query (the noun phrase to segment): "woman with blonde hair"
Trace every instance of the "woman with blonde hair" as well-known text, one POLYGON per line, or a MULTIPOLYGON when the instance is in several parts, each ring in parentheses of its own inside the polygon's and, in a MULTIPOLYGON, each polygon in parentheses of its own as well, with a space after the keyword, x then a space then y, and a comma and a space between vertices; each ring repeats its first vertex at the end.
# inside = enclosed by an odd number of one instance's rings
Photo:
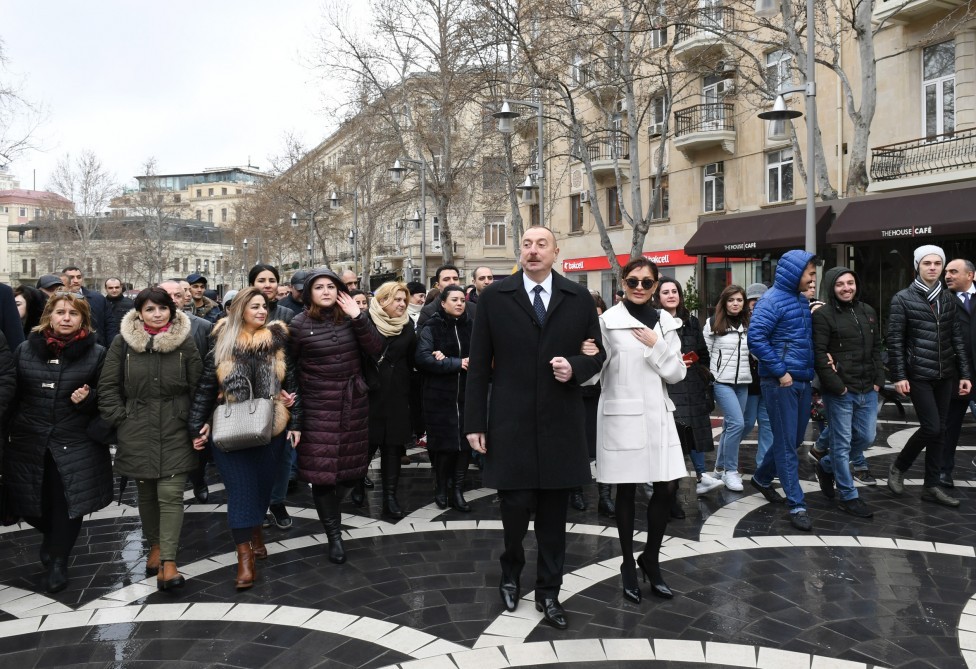
MULTIPOLYGON (((370 462, 377 451, 381 452, 382 501, 382 515, 398 520, 404 516, 396 497, 404 445, 413 438, 409 397, 416 338, 407 310, 409 291, 404 283, 394 281, 385 283, 376 290, 368 308, 369 317, 383 340, 382 349, 378 354, 366 356, 364 373, 369 389, 369 456, 370 462)), ((362 479, 353 491, 353 502, 361 506, 364 493, 362 479)))
POLYGON ((117 474, 137 481, 139 514, 150 549, 146 565, 146 575, 156 575, 159 591, 184 586, 184 577, 177 571, 176 560, 184 511, 183 496, 187 474, 198 465, 187 424, 190 401, 203 367, 198 349, 191 335, 190 318, 178 309, 166 289, 156 287, 143 289, 135 299, 135 308, 122 318, 120 332, 110 345, 99 381, 98 407, 103 419, 117 429, 117 448, 114 465, 117 474))
POLYGON ((238 590, 250 588, 255 580, 254 560, 268 557, 262 534, 262 524, 270 499, 278 463, 284 457, 299 443, 300 406, 297 401, 297 384, 288 349, 288 327, 281 321, 267 322, 271 306, 266 294, 257 288, 249 287, 237 294, 224 318, 215 325, 212 334, 214 345, 207 357, 203 373, 196 391, 189 419, 191 434, 195 435, 194 448, 203 450, 211 429, 211 417, 215 406, 246 401, 250 398, 274 398, 272 440, 266 444, 230 452, 213 449, 213 455, 228 493, 228 521, 237 550, 238 568, 235 585, 238 590))
POLYGON ((90 310, 85 298, 61 292, 47 302, 38 324, 12 357, 15 375, 4 368, 0 405, 6 408, 9 396, 16 395, 11 411, 10 440, 4 455, 4 482, 14 511, 20 514, 43 535, 39 559, 47 569, 44 585, 48 592, 58 592, 67 586, 67 561, 81 528, 83 516, 107 506, 112 501, 112 467, 108 448, 85 434, 89 424, 97 415, 97 386, 106 351, 93 336, 90 310))

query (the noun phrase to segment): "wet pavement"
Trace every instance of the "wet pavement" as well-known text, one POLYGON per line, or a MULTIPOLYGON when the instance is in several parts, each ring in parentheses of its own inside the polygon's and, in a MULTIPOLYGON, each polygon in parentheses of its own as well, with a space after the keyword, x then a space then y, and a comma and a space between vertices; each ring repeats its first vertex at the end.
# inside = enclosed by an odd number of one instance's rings
MULTIPOLYGON (((69 567, 70 586, 59 594, 47 595, 40 586, 39 535, 27 526, 0 529, 0 667, 336 667, 458 669, 550 665, 562 667, 803 667, 809 669, 887 667, 976 668, 976 467, 976 423, 968 416, 956 461, 958 510, 920 501, 921 458, 908 474, 906 495, 895 498, 883 484, 889 464, 917 424, 885 406, 875 446, 866 453, 880 485, 859 489, 875 516, 864 521, 843 512, 821 492, 806 457, 800 465, 814 532, 799 533, 791 527, 783 506, 769 504, 747 484, 742 494, 721 489, 696 499, 693 478, 683 479, 679 496, 687 518, 671 522, 662 555, 665 579, 677 595, 672 601, 646 597, 640 606, 623 600, 620 589, 618 544, 613 520, 597 515, 595 486, 587 490, 589 510, 570 510, 565 579, 561 599, 568 613, 570 629, 562 633, 545 625, 533 607, 534 539, 528 536, 523 600, 514 614, 505 613, 497 593, 502 535, 496 494, 480 487, 478 469, 471 468, 467 498, 474 512, 440 511, 431 502, 431 476, 425 450, 411 451, 412 464, 402 471, 400 499, 409 516, 395 523, 381 519, 379 487, 370 490, 364 510, 345 503, 343 520, 348 563, 334 566, 326 558, 326 540, 304 486, 288 498, 295 523, 289 530, 265 530, 270 557, 258 563, 259 580, 251 591, 235 591, 236 555, 225 519, 224 492, 212 467, 209 504, 187 504, 179 563, 187 585, 177 593, 161 592, 144 576, 145 552, 131 485, 122 501, 86 519, 69 567)), ((753 470, 754 434, 743 445, 739 459, 745 472, 753 470)))

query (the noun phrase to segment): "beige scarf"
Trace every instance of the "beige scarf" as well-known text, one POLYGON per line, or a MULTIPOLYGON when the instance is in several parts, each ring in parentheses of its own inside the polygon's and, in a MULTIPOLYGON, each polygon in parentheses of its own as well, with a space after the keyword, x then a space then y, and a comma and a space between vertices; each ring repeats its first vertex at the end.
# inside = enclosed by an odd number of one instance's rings
POLYGON ((370 301, 369 308, 370 315, 373 322, 380 334, 385 337, 393 337, 400 334, 404 325, 408 322, 409 318, 406 312, 401 317, 393 318, 387 314, 378 300, 374 298, 370 301))

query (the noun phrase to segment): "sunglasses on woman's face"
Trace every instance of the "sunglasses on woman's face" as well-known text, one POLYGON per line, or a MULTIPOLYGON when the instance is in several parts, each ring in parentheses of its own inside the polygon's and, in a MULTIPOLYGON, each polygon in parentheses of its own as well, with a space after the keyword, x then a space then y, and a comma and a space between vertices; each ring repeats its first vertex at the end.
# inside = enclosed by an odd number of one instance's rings
POLYGON ((644 290, 648 290, 652 288, 656 282, 655 280, 647 278, 642 279, 632 278, 627 278, 624 282, 631 290, 637 289, 639 284, 644 290))

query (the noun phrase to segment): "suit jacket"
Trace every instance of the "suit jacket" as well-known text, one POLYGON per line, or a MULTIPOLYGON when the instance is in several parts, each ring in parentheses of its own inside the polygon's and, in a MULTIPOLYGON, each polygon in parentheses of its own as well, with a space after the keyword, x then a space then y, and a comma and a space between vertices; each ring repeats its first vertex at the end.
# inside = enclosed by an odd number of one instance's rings
POLYGON ((107 321, 108 303, 105 297, 101 293, 86 288, 82 288, 82 293, 89 305, 91 313, 92 324, 95 331, 97 343, 106 347, 110 344, 112 340, 108 339, 108 328, 107 321))
POLYGON ((525 290, 521 271, 487 287, 480 297, 473 330, 466 387, 464 433, 487 432, 487 454, 483 477, 486 485, 501 490, 571 488, 591 481, 585 430, 585 418, 580 383, 599 373, 606 358, 594 301, 586 289, 553 272, 552 293, 544 325, 540 326, 525 290), (565 357, 574 369, 571 381, 562 384, 554 379, 550 361, 557 356, 565 357), (596 356, 581 355, 581 345, 590 337, 600 349, 596 356))
MULTIPOLYGON (((953 293, 953 299, 956 304, 956 320, 959 324, 962 331, 965 348, 968 353, 971 366, 976 366, 976 295, 971 296, 971 307, 974 313, 968 313, 963 306, 962 302, 959 298, 957 293, 953 293)), ((976 393, 970 392, 969 399, 976 397, 976 393)), ((976 370, 972 373, 976 376, 976 370)))

